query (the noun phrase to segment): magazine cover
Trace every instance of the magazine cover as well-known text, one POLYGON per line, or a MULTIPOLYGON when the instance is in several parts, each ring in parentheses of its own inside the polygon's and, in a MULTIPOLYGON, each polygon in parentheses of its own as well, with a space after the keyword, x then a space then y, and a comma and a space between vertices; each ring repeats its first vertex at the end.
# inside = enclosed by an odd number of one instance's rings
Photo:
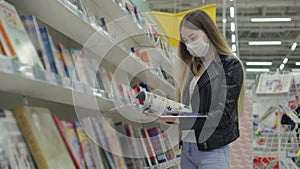
POLYGON ((160 96, 155 94, 143 91, 140 91, 136 96, 138 102, 136 106, 140 109, 141 109, 145 111, 143 112, 148 112, 144 110, 149 110, 150 110, 154 113, 159 114, 189 114, 193 115, 192 110, 188 109, 185 105, 169 99, 165 97, 160 96))
POLYGON ((289 91, 291 83, 292 77, 291 75, 283 74, 274 75, 262 74, 259 79, 258 86, 256 92, 256 94, 275 94, 286 93, 289 91))

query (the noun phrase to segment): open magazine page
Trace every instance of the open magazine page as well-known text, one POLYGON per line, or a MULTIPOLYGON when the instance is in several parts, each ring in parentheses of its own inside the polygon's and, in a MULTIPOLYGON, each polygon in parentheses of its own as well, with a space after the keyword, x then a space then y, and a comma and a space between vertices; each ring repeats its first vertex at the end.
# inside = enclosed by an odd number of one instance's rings
MULTIPOLYGON (((143 111, 145 113, 150 112, 150 111, 161 117, 179 117, 177 116, 183 117, 187 116, 188 117, 200 117, 198 113, 196 112, 191 112, 193 111, 183 104, 155 94, 143 91, 139 93, 138 93, 136 97, 138 101, 139 102, 137 107, 143 111)), ((201 117, 203 116, 202 114, 201 117)))

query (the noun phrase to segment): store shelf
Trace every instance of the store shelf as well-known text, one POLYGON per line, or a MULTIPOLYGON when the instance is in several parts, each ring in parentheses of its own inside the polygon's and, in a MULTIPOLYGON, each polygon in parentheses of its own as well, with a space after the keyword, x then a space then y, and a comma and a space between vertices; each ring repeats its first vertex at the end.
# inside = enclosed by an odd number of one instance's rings
MULTIPOLYGON (((38 18, 75 41, 83 45, 83 50, 87 49, 93 53, 88 53, 96 58, 97 62, 100 63, 102 59, 106 60, 116 66, 119 66, 120 63, 129 58, 130 62, 127 63, 124 70, 128 68, 138 66, 134 70, 128 71, 132 74, 137 70, 148 70, 137 59, 132 57, 129 51, 122 47, 122 44, 117 43, 114 39, 104 32, 101 28, 91 24, 88 19, 80 11, 76 11, 62 0, 53 0, 49 1, 43 0, 38 1, 36 0, 21 1, 15 2, 18 0, 10 0, 15 6, 24 9, 28 13, 32 14, 38 17, 38 18), (54 9, 61 12, 53 12, 54 9), (30 4, 37 4, 33 5, 30 4)), ((166 80, 159 78, 151 71, 145 71, 146 75, 142 75, 137 78, 142 81, 147 77, 151 78, 156 83, 150 83, 149 86, 155 89, 160 89, 166 92, 169 97, 175 99, 175 88, 169 84, 166 80)), ((117 5, 111 2, 107 4, 108 10, 110 6, 114 6, 114 10, 121 11, 117 5)))
POLYGON ((169 68, 173 65, 171 59, 166 57, 160 50, 156 45, 155 42, 150 39, 146 34, 141 26, 132 15, 129 15, 125 8, 118 5, 111 0, 105 0, 99 1, 93 0, 94 4, 97 8, 102 10, 98 11, 102 16, 107 16, 108 20, 107 25, 110 33, 113 33, 113 36, 127 48, 136 47, 140 49, 149 49, 153 52, 149 55, 156 60, 158 64, 164 67, 169 68), (160 61, 163 60, 163 62, 160 61))
POLYGON ((128 120, 145 123, 154 121, 154 119, 141 113, 141 112, 133 108, 122 98, 117 98, 104 91, 99 91, 95 92, 92 88, 79 82, 71 84, 70 80, 66 78, 64 79, 51 73, 46 72, 24 65, 18 63, 9 59, 4 59, 0 58, 0 76, 1 82, 0 87, 0 91, 15 93, 27 97, 31 97, 69 105, 74 105, 75 108, 82 108, 100 111, 111 117, 121 119, 120 116, 127 118, 128 120), (116 106, 121 106, 120 109, 116 109, 116 106))

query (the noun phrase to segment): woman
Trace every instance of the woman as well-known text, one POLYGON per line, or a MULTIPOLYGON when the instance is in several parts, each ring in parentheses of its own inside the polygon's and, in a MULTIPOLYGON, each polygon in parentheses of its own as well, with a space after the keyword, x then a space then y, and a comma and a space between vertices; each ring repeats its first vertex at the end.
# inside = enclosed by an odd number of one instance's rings
POLYGON ((230 151, 229 144, 239 137, 238 118, 238 114, 242 112, 244 87, 244 71, 242 63, 237 57, 235 57, 223 38, 217 27, 208 14, 200 10, 189 12, 182 20, 180 26, 180 33, 179 56, 181 63, 178 69, 179 73, 179 89, 177 93, 177 100, 191 107, 193 112, 197 112, 201 115, 207 115, 207 119, 199 118, 188 119, 184 118, 179 119, 180 128, 182 131, 181 143, 182 147, 181 164, 181 169, 214 169, 221 168, 223 169, 230 168, 230 151))

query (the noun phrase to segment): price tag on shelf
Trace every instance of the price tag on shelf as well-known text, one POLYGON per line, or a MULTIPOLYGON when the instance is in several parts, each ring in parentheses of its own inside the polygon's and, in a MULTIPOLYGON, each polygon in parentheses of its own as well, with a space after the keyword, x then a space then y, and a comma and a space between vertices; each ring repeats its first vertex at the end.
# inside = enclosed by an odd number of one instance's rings
POLYGON ((13 74, 14 72, 12 61, 8 59, 1 59, 0 61, 0 65, 1 71, 8 73, 9 73, 13 74))
POLYGON ((45 72, 45 76, 47 83, 54 85, 57 85, 57 80, 55 74, 50 72, 45 72))

